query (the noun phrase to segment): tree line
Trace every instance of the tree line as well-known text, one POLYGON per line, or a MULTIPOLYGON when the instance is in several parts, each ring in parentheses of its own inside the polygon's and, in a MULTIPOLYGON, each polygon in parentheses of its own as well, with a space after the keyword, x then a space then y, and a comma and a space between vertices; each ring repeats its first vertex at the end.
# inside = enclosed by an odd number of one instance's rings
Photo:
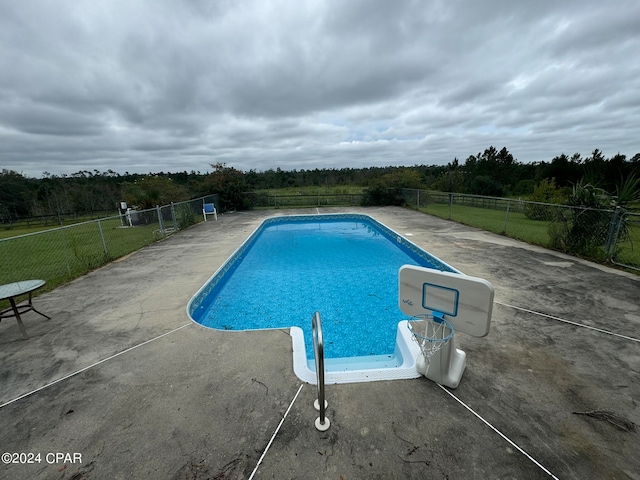
POLYGON ((455 158, 446 165, 427 165, 301 170, 270 169, 265 171, 241 171, 223 164, 213 164, 209 173, 191 172, 135 174, 84 170, 70 175, 57 175, 45 172, 42 178, 29 178, 15 171, 3 169, 0 173, 0 222, 6 223, 24 217, 89 214, 96 212, 115 212, 120 202, 125 201, 132 207, 145 208, 187 200, 214 193, 219 194, 224 208, 251 208, 247 192, 280 188, 331 187, 343 185, 356 185, 364 188, 366 202, 396 204, 399 188, 425 188, 449 192, 494 196, 514 196, 544 201, 556 200, 577 184, 587 184, 615 196, 626 188, 636 195, 640 173, 640 152, 629 159, 620 153, 608 158, 597 148, 586 158, 577 153, 570 156, 562 154, 548 161, 521 163, 504 147, 499 150, 492 146, 462 162, 455 158))
POLYGON ((583 158, 578 152, 570 156, 562 154, 547 162, 543 161, 524 164, 517 162, 505 147, 499 151, 493 147, 489 147, 484 152, 469 156, 462 165, 455 159, 447 165, 446 172, 432 184, 432 188, 445 191, 493 196, 528 196, 542 181, 554 179, 555 185, 560 188, 569 187, 583 181, 612 193, 627 179, 640 174, 640 152, 629 159, 619 153, 607 159, 599 149, 595 149, 590 156, 583 158))

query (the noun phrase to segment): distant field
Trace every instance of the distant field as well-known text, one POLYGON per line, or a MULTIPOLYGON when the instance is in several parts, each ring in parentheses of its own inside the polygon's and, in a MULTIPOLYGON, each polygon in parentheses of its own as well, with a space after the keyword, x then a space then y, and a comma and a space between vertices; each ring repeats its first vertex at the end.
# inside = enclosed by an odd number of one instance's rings
POLYGON ((0 239, 13 237, 43 231, 60 227, 58 226, 52 226, 46 227, 42 226, 22 227, 11 227, 3 225, 0 229, 0 239))
POLYGON ((67 226, 106 217, 110 215, 116 215, 115 212, 101 216, 95 215, 68 216, 64 217, 61 225, 59 221, 54 222, 51 218, 45 220, 38 218, 21 220, 18 222, 0 224, 0 239, 5 238, 54 229, 63 226, 67 226))
POLYGON ((324 186, 302 187, 291 187, 275 189, 256 190, 254 193, 259 194, 267 194, 271 196, 307 195, 324 195, 347 194, 361 194, 366 188, 354 185, 343 185, 341 186, 324 186))
POLYGON ((350 186, 316 187, 270 189, 251 192, 249 196, 252 208, 257 209, 286 208, 303 208, 323 206, 351 206, 360 204, 363 188, 349 185, 350 186))

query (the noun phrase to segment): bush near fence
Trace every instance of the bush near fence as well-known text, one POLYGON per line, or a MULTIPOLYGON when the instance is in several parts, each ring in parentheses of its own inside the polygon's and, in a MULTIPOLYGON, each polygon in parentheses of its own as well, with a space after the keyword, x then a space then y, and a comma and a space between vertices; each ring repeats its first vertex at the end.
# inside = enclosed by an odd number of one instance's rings
POLYGON ((533 244, 602 262, 610 262, 623 267, 640 271, 640 214, 624 211, 620 208, 606 210, 545 203, 503 198, 411 189, 403 189, 403 195, 407 205, 424 212, 527 242, 533 244))
POLYGON ((204 220, 202 212, 203 203, 218 203, 217 195, 211 195, 192 200, 141 211, 133 211, 129 214, 108 217, 44 231, 0 239, 0 285, 30 279, 44 279, 47 283, 44 291, 71 280, 111 261, 128 254, 165 237, 177 231, 204 220))

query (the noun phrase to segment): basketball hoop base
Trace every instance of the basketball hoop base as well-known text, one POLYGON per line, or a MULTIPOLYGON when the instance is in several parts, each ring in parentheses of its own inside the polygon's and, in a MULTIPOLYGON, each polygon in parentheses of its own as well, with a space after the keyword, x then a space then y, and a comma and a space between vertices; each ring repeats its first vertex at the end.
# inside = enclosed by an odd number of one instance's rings
POLYGON ((460 382, 466 366, 466 353, 456 348, 455 335, 450 341, 431 357, 430 365, 427 365, 423 355, 419 356, 416 361, 416 371, 430 380, 453 389, 457 388, 460 382))

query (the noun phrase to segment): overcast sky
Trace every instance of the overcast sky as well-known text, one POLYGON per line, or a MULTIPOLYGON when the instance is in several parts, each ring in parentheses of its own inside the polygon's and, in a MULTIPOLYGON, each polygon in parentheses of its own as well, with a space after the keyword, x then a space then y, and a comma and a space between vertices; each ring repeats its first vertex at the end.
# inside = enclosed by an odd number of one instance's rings
POLYGON ((334 168, 448 163, 457 157, 460 161, 491 146, 506 147, 519 162, 549 160, 562 153, 588 155, 597 147, 608 157, 621 153, 630 158, 640 151, 640 0, 579 1, 446 0, 440 1, 172 0, 0 0, 0 167, 38 178, 46 171, 66 175, 85 170, 127 172, 210 171, 210 164, 220 162, 242 170, 334 168))

